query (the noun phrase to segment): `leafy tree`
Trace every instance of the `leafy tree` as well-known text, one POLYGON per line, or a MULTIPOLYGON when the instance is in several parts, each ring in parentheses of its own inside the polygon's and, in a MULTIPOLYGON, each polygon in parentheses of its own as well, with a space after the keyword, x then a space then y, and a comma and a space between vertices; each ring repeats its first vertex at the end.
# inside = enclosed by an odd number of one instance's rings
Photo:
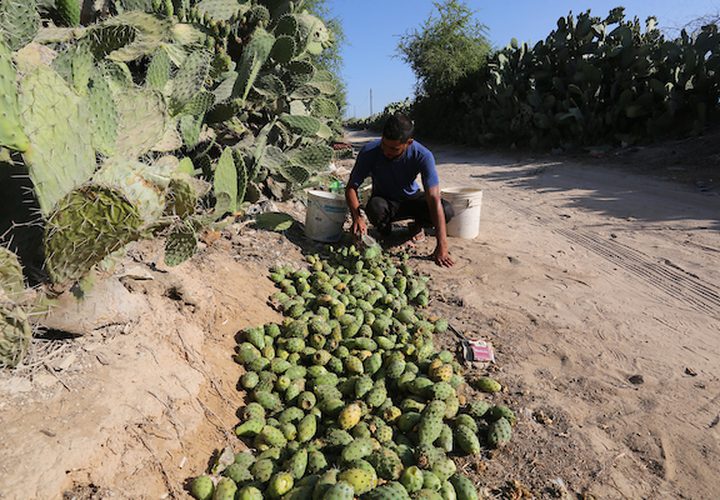
POLYGON ((398 51, 402 59, 410 65, 418 80, 418 93, 428 95, 441 94, 449 90, 460 80, 467 75, 476 72, 485 65, 487 57, 492 50, 486 35, 488 29, 474 18, 475 13, 462 0, 444 0, 433 2, 438 14, 432 13, 419 30, 415 29, 402 36, 398 45, 398 51))

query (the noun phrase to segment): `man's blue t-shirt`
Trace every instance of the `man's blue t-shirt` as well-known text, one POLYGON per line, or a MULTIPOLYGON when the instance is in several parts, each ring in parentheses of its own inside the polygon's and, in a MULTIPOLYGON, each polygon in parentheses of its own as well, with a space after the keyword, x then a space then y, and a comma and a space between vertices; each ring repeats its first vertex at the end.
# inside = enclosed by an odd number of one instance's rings
POLYGON ((363 147, 358 156, 350 176, 349 185, 358 188, 369 175, 372 179, 373 185, 373 195, 396 201, 401 201, 416 195, 420 189, 415 179, 420 173, 425 191, 440 184, 433 155, 428 149, 415 140, 401 156, 393 160, 388 159, 383 153, 381 146, 381 140, 376 140, 363 147))

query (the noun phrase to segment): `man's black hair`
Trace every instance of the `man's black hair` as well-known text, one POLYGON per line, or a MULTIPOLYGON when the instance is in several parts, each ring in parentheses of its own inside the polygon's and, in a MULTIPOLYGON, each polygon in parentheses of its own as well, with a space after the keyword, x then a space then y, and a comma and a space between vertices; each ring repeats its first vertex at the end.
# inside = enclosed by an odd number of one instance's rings
POLYGON ((400 112, 396 112, 390 117, 386 121, 383 132, 383 137, 389 140, 397 140, 404 143, 413 138, 414 130, 414 126, 411 120, 404 114, 400 112))

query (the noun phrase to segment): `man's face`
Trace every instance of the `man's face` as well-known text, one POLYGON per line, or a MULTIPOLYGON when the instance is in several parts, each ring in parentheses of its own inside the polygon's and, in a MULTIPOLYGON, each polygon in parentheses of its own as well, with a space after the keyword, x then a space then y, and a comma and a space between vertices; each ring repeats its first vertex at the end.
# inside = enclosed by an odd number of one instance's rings
POLYGON ((399 140, 391 140, 383 137, 381 143, 381 148, 384 154, 387 158, 392 160, 397 158, 404 154, 407 149, 412 143, 414 139, 410 139, 404 143, 399 140))

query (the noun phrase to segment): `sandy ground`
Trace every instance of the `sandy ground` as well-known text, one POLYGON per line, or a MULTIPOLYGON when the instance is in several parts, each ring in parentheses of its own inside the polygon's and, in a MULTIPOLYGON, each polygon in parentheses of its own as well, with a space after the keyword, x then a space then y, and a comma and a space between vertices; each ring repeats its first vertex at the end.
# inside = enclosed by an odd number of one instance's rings
MULTIPOLYGON (((451 250, 459 264, 451 270, 440 270, 424 257, 432 250, 432 238, 420 246, 414 264, 432 275, 433 307, 469 336, 490 339, 497 348, 498 364, 489 370, 507 389, 493 399, 514 406, 520 417, 512 445, 499 453, 489 453, 464 464, 482 489, 501 498, 591 496, 598 498, 720 498, 720 195, 600 166, 486 153, 462 148, 434 147, 443 185, 476 185, 484 191, 481 235, 474 241, 451 240, 451 250)), ((59 346, 44 367, 0 375, 0 498, 183 498, 182 481, 204 470, 212 451, 227 444, 240 447, 230 434, 242 396, 234 390, 240 370, 231 360, 234 333, 240 328, 275 318, 265 301, 273 286, 265 277, 267 267, 278 262, 298 262, 306 244, 297 228, 283 235, 258 232, 237 223, 194 260, 174 269, 163 268, 160 249, 152 244, 138 245, 114 276, 97 286, 95 310, 109 300, 124 304, 125 317, 88 327, 85 337, 54 342, 59 346)), ((437 342, 451 347, 452 338, 442 337, 437 342)), ((356 134, 351 139, 359 145, 367 138, 356 134)))

